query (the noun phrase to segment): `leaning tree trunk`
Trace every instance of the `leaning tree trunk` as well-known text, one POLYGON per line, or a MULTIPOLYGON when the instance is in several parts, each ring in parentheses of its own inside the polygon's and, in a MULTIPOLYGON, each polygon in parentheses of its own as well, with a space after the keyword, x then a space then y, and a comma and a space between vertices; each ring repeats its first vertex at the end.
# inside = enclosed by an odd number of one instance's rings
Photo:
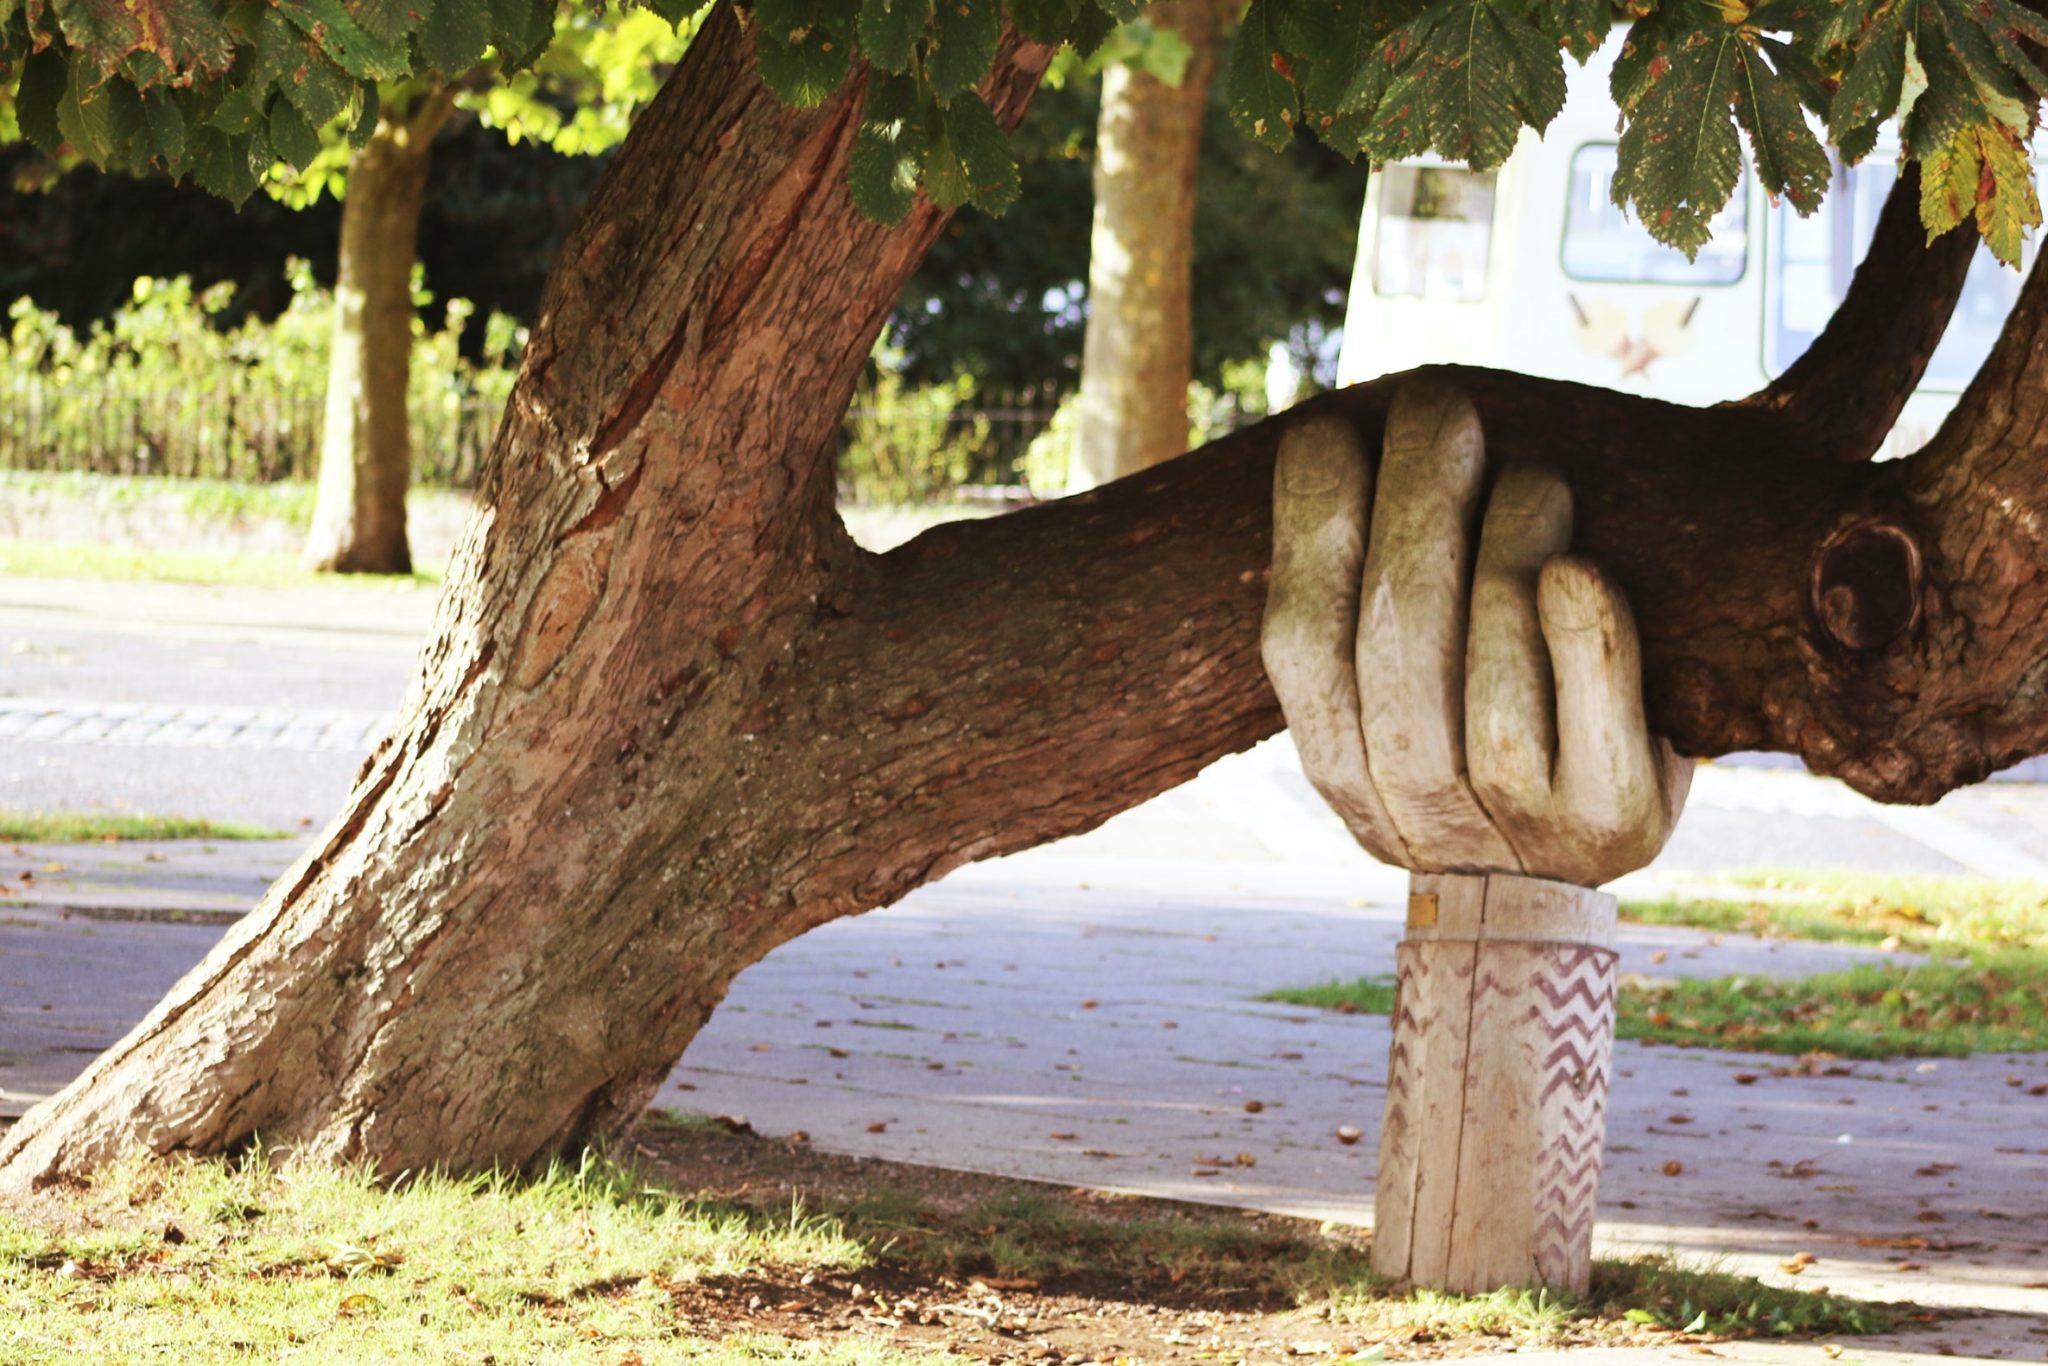
MULTIPOLYGON (((1083 830, 1273 731, 1280 721, 1258 659, 1277 421, 1066 503, 935 530, 881 557, 854 548, 833 511, 834 430, 884 315, 943 219, 926 205, 893 232, 861 221, 844 190, 860 80, 813 112, 784 110, 755 82, 744 28, 721 6, 609 169, 557 267, 417 681, 393 733, 366 762, 346 811, 267 897, 130 1035, 0 1140, 0 1186, 50 1181, 130 1150, 219 1152, 249 1141, 396 1169, 528 1162, 632 1121, 739 970, 810 926, 886 903, 961 863, 1083 830)), ((1642 622, 1652 720, 1690 753, 1786 748, 1882 797, 1925 799, 2048 744, 2048 388, 2034 359, 2048 343, 2048 274, 2035 274, 1985 375, 1926 452, 1888 467, 1832 460, 1811 435, 1843 395, 1825 376, 1778 403, 1696 410, 1515 375, 1460 370, 1498 452, 1559 465, 1578 495, 1580 545, 1620 577, 1642 622)), ((1918 345, 1946 306, 1924 281, 1896 297, 1881 332, 1856 340, 1871 366, 1918 345)), ((990 84, 993 106, 1014 122, 1048 54, 1009 40, 990 84)), ((1393 380, 1317 399, 1376 440, 1393 380)))
POLYGON ((334 572, 405 573, 411 570, 405 503, 411 465, 407 402, 414 313, 410 286, 432 141, 453 111, 453 92, 439 87, 421 94, 409 107, 385 111, 365 145, 350 158, 343 212, 316 505, 305 557, 311 568, 334 572))
POLYGON ((1158 0, 1145 11, 1152 26, 1185 39, 1191 52, 1178 85, 1124 63, 1112 64, 1103 74, 1093 174, 1094 198, 1077 444, 1068 487, 1081 491, 1179 456, 1188 446, 1187 394, 1192 374, 1191 296, 1197 168, 1209 87, 1227 30, 1237 7, 1228 0, 1158 0))

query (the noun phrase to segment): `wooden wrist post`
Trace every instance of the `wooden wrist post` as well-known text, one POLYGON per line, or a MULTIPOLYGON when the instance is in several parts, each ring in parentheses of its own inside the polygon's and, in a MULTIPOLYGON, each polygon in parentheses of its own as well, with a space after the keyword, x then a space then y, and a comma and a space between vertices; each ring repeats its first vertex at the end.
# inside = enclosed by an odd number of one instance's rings
POLYGON ((1464 1294, 1513 1285, 1586 1291, 1614 1036, 1616 973, 1614 897, 1580 886, 1517 874, 1413 874, 1405 937, 1400 946, 1387 1099, 1379 1151, 1372 1262, 1380 1276, 1464 1294))

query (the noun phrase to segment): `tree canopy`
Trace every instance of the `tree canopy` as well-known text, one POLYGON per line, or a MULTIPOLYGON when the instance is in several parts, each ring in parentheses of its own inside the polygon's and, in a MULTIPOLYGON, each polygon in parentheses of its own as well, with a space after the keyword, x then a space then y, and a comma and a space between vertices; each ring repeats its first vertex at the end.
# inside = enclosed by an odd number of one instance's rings
MULTIPOLYGON (((2048 80, 2036 58, 2048 24, 2014 0, 1765 0, 1628 0, 1252 0, 1228 76, 1233 118, 1254 137, 1278 148, 1301 125, 1341 152, 1381 161, 1432 153, 1483 168, 1505 160, 1523 126, 1543 129, 1563 105, 1565 55, 1585 60, 1621 14, 1633 20, 1611 87, 1623 126, 1614 192, 1660 240, 1696 251, 1738 182, 1744 133, 1761 183, 1805 212, 1817 206, 1830 180, 1825 140, 1850 164, 1876 151, 1882 126, 1897 123, 1902 160, 1922 166, 1920 217, 1930 236, 1970 221, 2002 259, 2017 263, 2022 234, 2042 218, 2025 151, 2048 80)), ((42 147, 66 144, 102 166, 154 166, 234 198, 246 197, 275 163, 310 164, 330 123, 365 137, 375 118, 378 82, 426 73, 458 74, 486 59, 511 72, 545 52, 558 15, 554 0, 464 0, 413 7, 395 0, 133 0, 0 0, 0 71, 17 90, 20 128, 42 147)), ((756 0, 748 8, 761 75, 789 103, 816 106, 840 86, 858 57, 872 65, 849 175, 859 207, 880 222, 901 221, 920 187, 943 209, 969 203, 999 213, 1019 194, 1018 168, 1006 134, 977 90, 995 58, 1006 18, 1031 38, 1092 50, 1143 9, 1138 0, 756 0)), ((686 0, 651 0, 647 7, 675 22, 694 7, 686 0)))

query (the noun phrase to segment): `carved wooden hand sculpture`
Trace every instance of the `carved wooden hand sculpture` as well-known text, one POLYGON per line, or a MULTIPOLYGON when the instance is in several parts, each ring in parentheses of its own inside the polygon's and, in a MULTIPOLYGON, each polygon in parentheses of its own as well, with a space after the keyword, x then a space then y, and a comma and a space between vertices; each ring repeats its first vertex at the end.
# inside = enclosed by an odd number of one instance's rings
POLYGON ((1374 856, 1412 869, 1407 938, 1399 945, 1397 996, 1375 1200, 1374 1269, 1383 1276, 1469 1293, 1512 1284, 1586 1290, 1614 1028, 1614 900, 1588 888, 1647 863, 1668 839, 1689 785, 1690 766, 1646 730, 1635 627, 1622 595, 1592 563, 1570 555, 1570 493, 1554 474, 1528 466, 1503 469, 1488 498, 1476 558, 1468 549, 1486 475, 1479 418, 1461 392, 1427 380, 1401 389, 1389 410, 1378 482, 1353 428, 1338 420, 1306 422, 1282 435, 1276 466, 1274 552, 1262 641, 1264 660, 1310 779, 1374 856))
POLYGON ((1669 836, 1689 785, 1691 766, 1648 732, 1643 714, 1638 640, 1625 599, 1595 565, 1569 554, 1572 500, 1560 478, 1540 468, 1511 466, 1499 475, 1487 505, 1475 563, 1469 544, 1484 484, 1484 447, 1477 414, 1461 392, 1425 379, 1401 389, 1390 408, 1378 482, 1354 429, 1337 418, 1306 422, 1282 435, 1276 464, 1274 550, 1262 645, 1264 661, 1310 779, 1374 857, 1418 871, 1505 871, 1593 886, 1650 862, 1669 836))

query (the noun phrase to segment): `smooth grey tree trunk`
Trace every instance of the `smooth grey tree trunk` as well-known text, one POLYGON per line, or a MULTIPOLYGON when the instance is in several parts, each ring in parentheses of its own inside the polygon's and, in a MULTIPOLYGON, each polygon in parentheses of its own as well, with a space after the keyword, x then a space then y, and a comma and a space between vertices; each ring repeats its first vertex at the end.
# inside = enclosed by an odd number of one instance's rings
POLYGON ((1160 0, 1145 11, 1153 26, 1180 35, 1192 52, 1178 85, 1120 63, 1105 70, 1097 131, 1088 295, 1089 312, 1084 337, 1078 441, 1069 489, 1091 488, 1180 455, 1188 443, 1187 393, 1192 374, 1191 288, 1198 159, 1209 89, 1222 44, 1237 7, 1222 0, 1160 0))
POLYGON ((413 336, 412 275, 431 144, 453 110, 453 93, 437 87, 381 117, 367 143, 350 158, 344 202, 316 505, 304 559, 313 569, 335 572, 404 573, 411 571, 405 503, 412 465, 407 401, 413 336))

